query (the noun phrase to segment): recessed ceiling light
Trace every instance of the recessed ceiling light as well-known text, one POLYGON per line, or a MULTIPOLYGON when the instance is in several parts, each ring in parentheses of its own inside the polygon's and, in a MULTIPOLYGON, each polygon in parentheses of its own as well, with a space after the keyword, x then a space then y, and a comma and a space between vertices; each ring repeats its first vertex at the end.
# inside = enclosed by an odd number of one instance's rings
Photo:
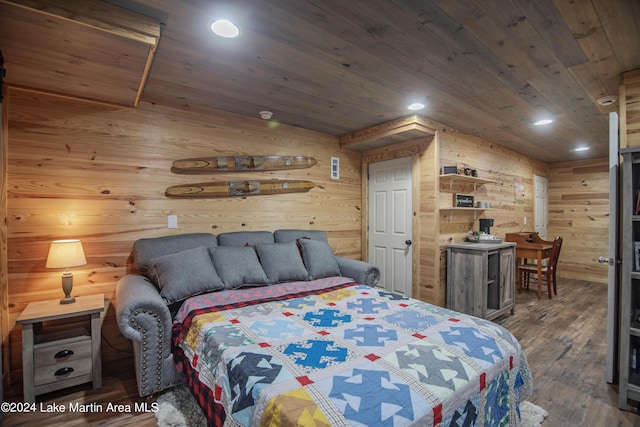
POLYGON ((551 119, 541 119, 543 120, 539 120, 535 122, 534 121, 534 125, 539 126, 547 125, 553 123, 553 120, 551 119))
POLYGON ((425 105, 422 103, 421 103, 418 102, 410 104, 407 108, 410 110, 415 111, 420 110, 425 108, 425 105))
POLYGON ((234 38, 239 36, 240 32, 239 28, 231 22, 225 19, 220 19, 213 22, 210 27, 213 32, 217 35, 221 37, 228 38, 234 38))
POLYGON ((576 152, 588 151, 591 148, 588 146, 580 146, 582 147, 578 147, 573 150, 576 152))

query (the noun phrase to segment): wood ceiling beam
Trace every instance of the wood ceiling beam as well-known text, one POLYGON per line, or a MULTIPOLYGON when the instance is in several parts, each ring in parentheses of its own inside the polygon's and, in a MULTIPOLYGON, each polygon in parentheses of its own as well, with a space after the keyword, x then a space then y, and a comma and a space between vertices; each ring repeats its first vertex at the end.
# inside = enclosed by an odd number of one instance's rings
POLYGON ((411 115, 350 133, 339 138, 341 148, 346 148, 358 150, 363 148, 368 149, 381 144, 376 143, 391 140, 394 142, 401 142, 408 139, 415 139, 426 136, 431 136, 435 134, 435 130, 433 124, 422 116, 416 115, 411 115), (407 134, 407 138, 402 136, 407 134))

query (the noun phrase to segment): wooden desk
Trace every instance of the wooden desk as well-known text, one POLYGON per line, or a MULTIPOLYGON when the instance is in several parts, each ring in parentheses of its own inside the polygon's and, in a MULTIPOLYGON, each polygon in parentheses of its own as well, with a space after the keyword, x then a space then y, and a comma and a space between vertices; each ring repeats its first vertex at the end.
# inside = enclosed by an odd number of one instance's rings
MULTIPOLYGON (((538 295, 538 299, 541 299, 542 265, 542 260, 550 257, 551 252, 554 242, 542 240, 537 233, 529 232, 523 233, 507 233, 505 240, 516 243, 516 258, 525 259, 533 259, 537 260, 538 288, 537 286, 538 295)), ((520 291, 522 287, 520 274, 518 272, 518 290, 520 291)))
POLYGON ((516 242, 516 243, 524 241, 523 243, 548 244, 553 244, 553 241, 548 241, 541 239, 537 232, 519 232, 515 233, 506 233, 506 241, 516 242))

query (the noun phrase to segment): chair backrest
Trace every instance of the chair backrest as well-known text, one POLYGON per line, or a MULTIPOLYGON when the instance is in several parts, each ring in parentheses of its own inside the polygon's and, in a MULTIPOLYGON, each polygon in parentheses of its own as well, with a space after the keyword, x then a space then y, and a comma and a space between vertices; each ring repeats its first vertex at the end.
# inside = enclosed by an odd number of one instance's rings
POLYGON ((561 236, 557 236, 554 240, 551 252, 549 259, 548 267, 547 267, 549 271, 555 271, 559 257, 560 251, 562 244, 563 240, 561 236))

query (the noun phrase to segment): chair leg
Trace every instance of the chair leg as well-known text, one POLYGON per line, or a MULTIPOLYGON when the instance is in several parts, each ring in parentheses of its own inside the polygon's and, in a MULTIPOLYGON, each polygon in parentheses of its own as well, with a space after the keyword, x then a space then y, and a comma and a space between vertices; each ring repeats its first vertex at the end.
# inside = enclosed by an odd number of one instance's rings
POLYGON ((555 272, 554 270, 553 277, 553 285, 554 295, 557 295, 557 281, 555 272))
POLYGON ((545 274, 547 287, 548 289, 548 298, 551 299, 552 297, 552 292, 551 275, 549 274, 545 274))

